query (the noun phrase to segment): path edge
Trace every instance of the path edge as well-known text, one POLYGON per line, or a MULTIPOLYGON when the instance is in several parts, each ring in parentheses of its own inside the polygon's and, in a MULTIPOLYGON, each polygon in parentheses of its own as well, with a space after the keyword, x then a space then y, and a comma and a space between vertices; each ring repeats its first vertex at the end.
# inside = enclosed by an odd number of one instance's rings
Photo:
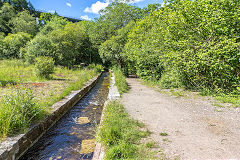
MULTIPOLYGON (((112 70, 111 72, 110 70, 111 74, 111 78, 109 92, 107 101, 104 104, 104 105, 101 118, 99 127, 101 127, 103 124, 104 119, 104 115, 106 107, 109 103, 110 101, 119 99, 120 98, 120 94, 115 83, 115 76, 112 70)), ((104 145, 98 142, 97 141, 96 146, 94 152, 93 159, 91 160, 103 160, 104 158, 105 152, 104 145)))

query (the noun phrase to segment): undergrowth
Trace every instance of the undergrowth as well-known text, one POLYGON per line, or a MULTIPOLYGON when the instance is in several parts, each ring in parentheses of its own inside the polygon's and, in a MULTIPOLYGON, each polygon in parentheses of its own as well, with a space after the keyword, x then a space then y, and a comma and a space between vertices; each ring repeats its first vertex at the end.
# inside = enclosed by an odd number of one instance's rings
POLYGON ((81 89, 86 82, 97 74, 101 67, 100 66, 92 65, 91 69, 77 69, 73 70, 65 67, 56 67, 55 71, 51 79, 41 78, 37 77, 34 72, 34 66, 22 62, 17 60, 5 60, 0 62, 0 82, 5 82, 0 85, 0 140, 4 140, 7 136, 13 136, 19 133, 23 133, 34 123, 43 118, 48 114, 51 113, 51 105, 60 100, 66 96, 72 91, 81 89))
POLYGON ((97 138, 106 148, 105 159, 109 160, 118 159, 152 159, 153 157, 149 149, 149 145, 140 144, 140 140, 145 137, 149 135, 149 131, 139 131, 144 125, 130 118, 128 114, 125 111, 123 105, 116 101, 111 101, 106 107, 104 115, 104 119, 103 124, 98 130, 97 134, 97 138))
POLYGON ((114 72, 116 85, 120 94, 126 93, 129 89, 128 85, 126 81, 126 77, 124 75, 122 71, 119 67, 114 67, 113 70, 114 72))
POLYGON ((9 95, 4 96, 2 100, 2 103, 0 103, 0 138, 2 139, 9 135, 12 135, 17 133, 22 132, 27 128, 35 121, 41 118, 46 114, 44 108, 41 107, 34 98, 33 94, 31 89, 27 88, 20 88, 22 89, 18 89, 14 92, 13 92, 9 95))
MULTIPOLYGON (((223 106, 217 103, 226 103, 230 104, 234 107, 240 107, 240 94, 239 90, 231 91, 233 92, 228 92, 221 90, 212 90, 208 88, 203 88, 199 90, 197 95, 200 96, 209 96, 214 98, 216 102, 213 103, 214 106, 223 106)), ((178 97, 187 97, 192 91, 197 92, 194 90, 181 88, 177 88, 173 86, 165 87, 164 88, 160 81, 146 81, 142 80, 142 82, 143 84, 153 88, 155 88, 160 92, 166 94, 172 95, 178 97)))

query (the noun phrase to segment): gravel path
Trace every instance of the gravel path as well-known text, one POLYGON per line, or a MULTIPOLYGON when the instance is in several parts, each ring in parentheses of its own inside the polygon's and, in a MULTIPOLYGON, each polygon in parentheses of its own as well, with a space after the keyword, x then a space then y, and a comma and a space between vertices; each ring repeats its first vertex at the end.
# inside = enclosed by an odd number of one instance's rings
POLYGON ((212 106, 209 101, 204 101, 200 99, 195 99, 179 98, 162 94, 152 89, 141 84, 138 80, 130 77, 127 81, 131 88, 129 92, 123 95, 122 100, 128 113, 135 119, 145 123, 148 129, 153 133, 151 136, 157 143, 169 159, 240 159, 240 109, 228 108, 221 108, 212 106), (160 133, 167 133, 167 136, 161 136, 160 133))

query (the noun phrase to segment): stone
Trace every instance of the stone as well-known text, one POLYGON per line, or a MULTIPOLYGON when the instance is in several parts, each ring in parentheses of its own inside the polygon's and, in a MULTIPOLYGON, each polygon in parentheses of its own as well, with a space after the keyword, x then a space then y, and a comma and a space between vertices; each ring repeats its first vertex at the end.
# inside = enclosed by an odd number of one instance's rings
POLYGON ((84 140, 82 141, 81 152, 79 153, 84 154, 88 154, 94 152, 96 144, 96 143, 95 139, 91 139, 89 140, 84 140))
POLYGON ((87 118, 89 117, 80 117, 79 119, 78 117, 77 123, 80 124, 86 124, 90 122, 91 121, 87 118))

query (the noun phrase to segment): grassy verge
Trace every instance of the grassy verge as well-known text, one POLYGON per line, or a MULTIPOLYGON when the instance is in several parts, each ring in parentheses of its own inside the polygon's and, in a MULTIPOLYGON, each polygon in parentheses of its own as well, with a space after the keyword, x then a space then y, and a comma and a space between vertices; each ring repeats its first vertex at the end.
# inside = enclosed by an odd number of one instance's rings
POLYGON ((211 97, 216 101, 212 103, 215 106, 222 107, 227 106, 236 107, 240 107, 240 93, 235 91, 236 92, 229 93, 225 93, 221 91, 217 92, 210 91, 209 89, 203 89, 198 92, 193 92, 190 90, 183 89, 179 88, 175 88, 167 89, 161 88, 161 84, 160 86, 159 82, 145 81, 141 80, 144 85, 154 88, 158 91, 162 93, 179 97, 189 97, 194 98, 202 96, 205 97, 211 97))
POLYGON ((140 141, 143 138, 149 135, 149 131, 141 131, 140 128, 144 127, 144 125, 130 118, 128 114, 125 111, 123 105, 116 101, 111 101, 106 107, 104 115, 104 119, 103 124, 99 129, 97 135, 97 139, 105 146, 106 150, 105 155, 105 159, 109 160, 116 159, 154 159, 150 152, 148 143, 146 144, 141 144, 140 141))
POLYGON ((129 89, 128 85, 126 81, 126 77, 124 75, 122 71, 119 67, 115 67, 113 70, 114 72, 116 85, 120 94, 126 93, 129 89))
POLYGON ((52 112, 50 106, 61 99, 67 95, 73 90, 77 90, 83 87, 84 84, 90 79, 97 75, 97 67, 91 66, 92 69, 79 69, 73 70, 66 68, 60 67, 56 67, 55 72, 50 80, 38 78, 34 73, 34 66, 26 64, 20 61, 14 60, 6 61, 0 61, 0 82, 6 82, 0 85, 0 139, 4 140, 3 139, 8 136, 12 136, 16 134, 21 133, 26 131, 30 125, 43 118, 48 114, 52 112))

